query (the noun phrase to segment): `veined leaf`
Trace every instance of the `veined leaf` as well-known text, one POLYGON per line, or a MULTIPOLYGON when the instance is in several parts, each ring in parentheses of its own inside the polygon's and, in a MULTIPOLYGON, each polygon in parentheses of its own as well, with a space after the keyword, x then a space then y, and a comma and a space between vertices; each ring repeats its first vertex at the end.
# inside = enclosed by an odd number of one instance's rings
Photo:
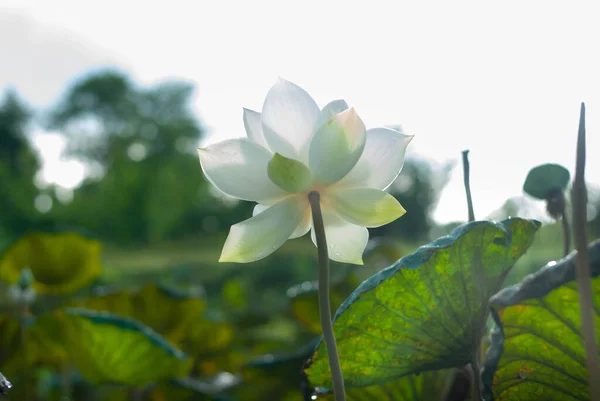
MULTIPOLYGON (((445 396, 451 387, 454 375, 452 370, 441 370, 439 371, 432 371, 402 377, 392 381, 376 385, 348 389, 346 392, 346 401, 363 401, 367 400, 388 401, 443 401, 445 396)), ((317 400, 334 401, 333 393, 320 396, 317 392, 317 400)))
MULTIPOLYGON (((339 308, 334 319, 334 328, 343 372, 347 388, 378 384, 412 374, 433 370, 460 367, 471 362, 474 348, 479 344, 487 315, 487 304, 490 296, 498 290, 504 278, 516 261, 529 247, 540 224, 536 221, 514 218, 498 223, 483 221, 469 223, 455 229, 451 234, 424 246, 363 282, 339 308)), ((326 348, 321 341, 305 371, 311 384, 318 387, 332 388, 326 348)))
MULTIPOLYGON (((589 400, 588 376, 582 339, 578 289, 575 280, 576 252, 557 262, 551 262, 538 272, 527 277, 520 283, 502 290, 490 300, 496 325, 493 331, 492 340, 486 355, 482 376, 485 401, 564 401, 589 400)), ((600 329, 600 240, 589 245, 589 256, 593 279, 594 308, 596 313, 595 320, 596 327, 600 329)))
POLYGON ((187 376, 192 366, 192 359, 176 348, 151 329, 136 321, 109 313, 78 309, 67 309, 65 313, 67 322, 66 330, 69 347, 69 353, 75 365, 88 380, 94 383, 115 383, 141 387, 148 384, 187 376))
POLYGON ((182 340, 193 324, 199 319, 206 306, 205 300, 201 297, 190 293, 179 291, 159 285, 149 284, 138 291, 120 290, 91 297, 75 304, 86 309, 110 312, 139 321, 153 329, 171 341, 178 343, 182 340))

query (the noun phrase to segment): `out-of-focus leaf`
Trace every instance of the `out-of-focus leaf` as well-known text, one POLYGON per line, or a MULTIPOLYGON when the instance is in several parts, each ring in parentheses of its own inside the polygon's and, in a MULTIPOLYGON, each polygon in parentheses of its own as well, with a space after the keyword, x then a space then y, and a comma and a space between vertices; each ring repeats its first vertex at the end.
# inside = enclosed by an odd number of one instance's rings
MULTIPOLYGON (((540 224, 536 221, 515 218, 496 223, 485 221, 472 222, 459 227, 450 234, 424 246, 363 282, 339 308, 334 319, 334 328, 343 372, 347 388, 379 384, 404 376, 432 370, 460 367, 472 362, 474 344, 479 344, 487 316, 488 298, 498 290, 504 278, 516 261, 529 247, 540 224)), ((326 349, 321 341, 306 371, 312 386, 332 388, 326 349)))
POLYGON ((185 378, 173 380, 167 384, 160 385, 152 389, 149 396, 151 401, 188 401, 192 400, 197 401, 235 401, 228 396, 223 392, 239 384, 240 378, 228 372, 222 372, 209 379, 203 379, 185 378))
POLYGON ((570 177, 569 171, 563 166, 555 164, 545 164, 536 167, 530 170, 527 176, 522 190, 534 198, 545 200, 550 192, 555 191, 564 191, 569 183, 570 177))
POLYGON ((57 234, 37 233, 30 233, 20 239, 7 249, 0 260, 0 279, 10 283, 17 283, 22 269, 30 268, 35 278, 33 288, 39 293, 53 294, 72 293, 88 285, 101 274, 100 243, 96 241, 86 239, 75 233, 61 233, 57 234))
MULTIPOLYGON (((315 334, 321 334, 321 329, 319 313, 318 292, 317 282, 304 282, 288 289, 287 294, 291 301, 291 312, 295 319, 311 332, 315 334)), ((353 273, 349 273, 335 282, 330 287, 330 300, 332 312, 333 314, 346 298, 358 285, 359 281, 353 273)))
MULTIPOLYGON (((551 262, 535 274, 528 276, 519 283, 501 291, 490 300, 496 325, 492 333, 492 340, 486 354, 482 376, 486 401, 550 401, 589 400, 588 376, 582 339, 578 289, 575 280, 576 252, 557 262, 551 262)), ((600 240, 589 245, 590 266, 592 270, 595 317, 596 327, 600 328, 600 240)))
MULTIPOLYGON (((364 387, 347 389, 346 394, 346 401, 352 401, 374 400, 381 401, 444 401, 446 395, 451 387, 454 374, 453 370, 442 370, 438 371, 431 371, 402 377, 386 383, 364 387)), ((324 393, 326 389, 322 389, 317 393, 317 399, 326 401, 335 400, 333 394, 328 392, 322 395, 319 393, 324 393)))
POLYGON ((20 342, 20 322, 15 318, 5 315, 0 315, 0 366, 4 367, 7 361, 13 358, 13 357, 18 350, 20 342))
POLYGON ((245 365, 242 372, 243 380, 241 385, 228 393, 235 398, 244 401, 277 400, 302 401, 311 395, 311 391, 305 378, 302 373, 302 366, 313 351, 318 338, 315 339, 293 352, 284 354, 269 354, 254 358, 245 365))
POLYGON ((378 268, 386 267, 400 259, 404 254, 402 249, 397 241, 387 237, 376 237, 369 241, 364 253, 365 265, 370 268, 374 267, 378 268))
POLYGON ((247 297, 246 290, 243 284, 240 280, 236 279, 229 279, 223 286, 222 292, 223 298, 224 303, 230 308, 237 311, 243 311, 248 309, 247 297))
POLYGON ((4 369, 14 375, 22 374, 23 369, 30 369, 35 366, 43 365, 60 368, 67 357, 65 346, 62 315, 59 311, 36 317, 27 318, 25 329, 24 346, 21 340, 20 322, 16 319, 6 317, 0 320, 1 342, 0 348, 2 353, 2 365, 4 369))
POLYGON ((79 301, 75 304, 86 309, 112 312, 139 321, 147 325, 171 341, 179 343, 190 329, 200 318, 206 306, 205 300, 198 294, 175 290, 171 288, 153 284, 148 284, 139 291, 130 291, 126 290, 110 292, 79 301))
POLYGON ((192 366, 192 359, 175 347, 153 330, 137 321, 108 313, 81 309, 67 309, 66 314, 68 343, 70 355, 75 365, 88 380, 94 383, 115 383, 141 387, 153 382, 158 382, 187 376, 192 366))
POLYGON ((60 311, 54 312, 45 314, 37 318, 34 323, 27 328, 26 337, 26 342, 27 352, 35 355, 35 363, 49 366, 53 366, 58 369, 69 359, 68 351, 69 345, 66 340, 65 325, 65 315, 60 311))
POLYGON ((195 359, 195 370, 198 375, 205 376, 213 375, 225 370, 228 371, 237 371, 244 360, 244 356, 232 348, 234 340, 234 328, 230 323, 210 320, 211 319, 203 318, 195 321, 189 328, 180 346, 195 359))

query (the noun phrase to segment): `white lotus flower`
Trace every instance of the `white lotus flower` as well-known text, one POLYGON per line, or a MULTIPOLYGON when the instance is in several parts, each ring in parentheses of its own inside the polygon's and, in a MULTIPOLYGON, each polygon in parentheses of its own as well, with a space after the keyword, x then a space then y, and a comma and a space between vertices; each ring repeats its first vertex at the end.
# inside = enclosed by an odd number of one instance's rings
MULTIPOLYGON (((403 167, 406 147, 413 137, 388 128, 376 128, 367 130, 354 109, 349 107, 344 100, 335 100, 320 109, 310 95, 297 85, 280 78, 268 93, 261 113, 244 108, 243 118, 248 138, 227 140, 198 150, 202 169, 209 181, 222 192, 239 199, 257 202, 252 218, 232 226, 222 251, 219 262, 252 262, 268 256, 290 239, 303 236, 313 227, 308 192, 319 191, 330 259, 337 261, 363 265, 362 256, 369 237, 367 227, 376 227, 390 223, 404 214, 405 210, 396 199, 384 191, 396 178, 403 167)), ((316 243, 313 229, 312 240, 316 243)))

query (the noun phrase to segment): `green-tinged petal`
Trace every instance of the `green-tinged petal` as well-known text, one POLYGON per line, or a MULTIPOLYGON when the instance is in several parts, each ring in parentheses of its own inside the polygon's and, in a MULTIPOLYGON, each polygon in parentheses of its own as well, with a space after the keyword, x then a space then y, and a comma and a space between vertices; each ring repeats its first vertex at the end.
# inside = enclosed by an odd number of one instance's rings
POLYGON ((267 167, 272 154, 266 149, 248 139, 231 139, 198 150, 201 166, 207 178, 216 188, 229 195, 239 199, 260 202, 271 202, 287 195, 284 191, 272 183, 267 174, 267 167))
POLYGON ((322 110, 315 126, 315 132, 331 119, 335 117, 338 114, 348 109, 349 107, 347 103, 343 99, 340 99, 329 102, 322 110))
POLYGON ((312 182, 312 175, 309 169, 302 163, 296 160, 288 158, 277 153, 276 152, 268 165, 268 175, 272 182, 285 191, 292 193, 296 193, 304 191, 309 188, 312 182))
POLYGON ((375 128, 367 131, 365 148, 360 158, 354 167, 338 184, 338 186, 351 187, 366 187, 384 190, 396 179, 404 164, 406 149, 413 137, 402 133, 398 131, 386 128, 375 128))
POLYGON ((343 218, 348 221, 355 224, 366 227, 378 227, 389 223, 397 219, 406 213, 405 209, 402 206, 394 197, 387 193, 376 189, 368 188, 350 188, 348 189, 337 189, 330 192, 329 197, 330 206, 343 218))
MULTIPOLYGON (((314 132, 318 131, 323 125, 338 114, 348 109, 349 108, 346 102, 342 99, 338 99, 330 102, 322 109, 314 128, 314 132)), ((310 146, 310 141, 305 144, 304 148, 300 152, 299 160, 308 161, 310 146)))
MULTIPOLYGON (((367 228, 356 225, 346 221, 327 208, 323 208, 322 212, 325 226, 325 232, 330 259, 339 262, 363 265, 362 255, 367 244, 369 236, 367 228)), ((312 229, 311 234, 312 241, 316 246, 316 239, 314 231, 312 229)))
POLYGON ((300 152, 309 141, 313 134, 315 124, 320 114, 319 107, 309 94, 297 85, 283 79, 279 78, 276 83, 270 90, 263 105, 262 114, 262 125, 264 137, 271 150, 290 158, 298 159, 300 152))
POLYGON ((262 130, 261 113, 249 109, 243 108, 243 119, 244 125, 247 135, 250 140, 267 149, 268 149, 262 130))
MULTIPOLYGON (((306 208, 303 216, 300 222, 294 231, 290 236, 289 239, 293 239, 301 237, 305 235, 311 229, 312 225, 312 218, 310 208, 306 208)), ((260 213, 271 207, 266 205, 261 204, 257 204, 253 210, 253 217, 260 213)))
POLYGON ((366 136, 364 124, 353 107, 338 114, 317 130, 311 142, 309 152, 309 166, 317 182, 326 185, 332 184, 340 180, 351 171, 361 156, 365 145, 366 136))
POLYGON ((287 198, 281 201, 249 219, 232 226, 226 241, 219 261, 243 263, 252 262, 266 257, 283 245, 299 225, 308 207, 308 202, 296 196, 287 198))

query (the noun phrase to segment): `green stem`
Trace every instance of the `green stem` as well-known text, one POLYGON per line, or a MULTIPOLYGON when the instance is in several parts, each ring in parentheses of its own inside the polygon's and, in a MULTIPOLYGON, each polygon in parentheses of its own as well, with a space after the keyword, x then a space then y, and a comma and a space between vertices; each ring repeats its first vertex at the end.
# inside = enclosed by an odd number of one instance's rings
POLYGON ((569 254, 571 245, 570 243, 571 241, 571 236, 570 227, 566 212, 563 212, 562 217, 562 226, 563 230, 564 256, 566 256, 569 254))
POLYGON ((468 209, 468 221, 471 222, 475 220, 474 210, 473 205, 471 192, 470 185, 470 167, 468 157, 469 150, 464 150, 462 153, 463 170, 464 180, 464 184, 466 193, 468 209))
POLYGON ((23 368, 23 378, 24 390, 23 397, 25 401, 29 401, 31 399, 31 395, 29 389, 29 372, 27 364, 28 356, 27 344, 26 339, 26 322, 29 310, 28 306, 26 302, 22 302, 19 306, 20 330, 20 344, 22 352, 23 368))
POLYGON ((470 364, 471 382, 471 391, 472 401, 481 401, 481 391, 480 370, 480 366, 479 361, 475 361, 470 364))
POLYGON ((62 367, 61 372, 61 401, 68 401, 71 399, 72 391, 72 386, 70 373, 69 364, 65 363, 62 367))
MULTIPOLYGON (((475 337, 475 344, 473 344, 472 362, 469 365, 471 376, 471 392, 473 401, 481 401, 480 361, 483 345, 481 341, 481 335, 479 331, 475 337)), ((468 210, 468 221, 472 223, 475 219, 470 183, 470 166, 468 158, 469 149, 462 152, 463 175, 464 185, 466 194, 468 210)), ((484 280, 481 274, 475 274, 474 279, 479 288, 483 288, 484 280)), ((478 273, 480 269, 476 269, 476 273, 478 273)))
POLYGON ((587 222, 587 193, 585 183, 586 143, 585 118, 585 106, 582 102, 581 107, 577 147, 576 169, 572 191, 572 202, 575 244, 577 249, 577 263, 576 274, 578 286, 582 328, 590 389, 590 401, 600 401, 600 370, 596 340, 595 323, 595 316, 593 306, 593 297, 591 279, 591 273, 589 264, 587 222))
POLYGON ((313 191, 308 194, 308 198, 312 209, 313 227, 316 239, 318 251, 319 270, 318 279, 318 293, 320 316, 320 321, 327 350, 332 380, 335 401, 345 401, 345 396, 344 381, 341 369, 337 347, 333 329, 329 296, 329 258, 322 213, 320 205, 320 196, 318 192, 313 191))

